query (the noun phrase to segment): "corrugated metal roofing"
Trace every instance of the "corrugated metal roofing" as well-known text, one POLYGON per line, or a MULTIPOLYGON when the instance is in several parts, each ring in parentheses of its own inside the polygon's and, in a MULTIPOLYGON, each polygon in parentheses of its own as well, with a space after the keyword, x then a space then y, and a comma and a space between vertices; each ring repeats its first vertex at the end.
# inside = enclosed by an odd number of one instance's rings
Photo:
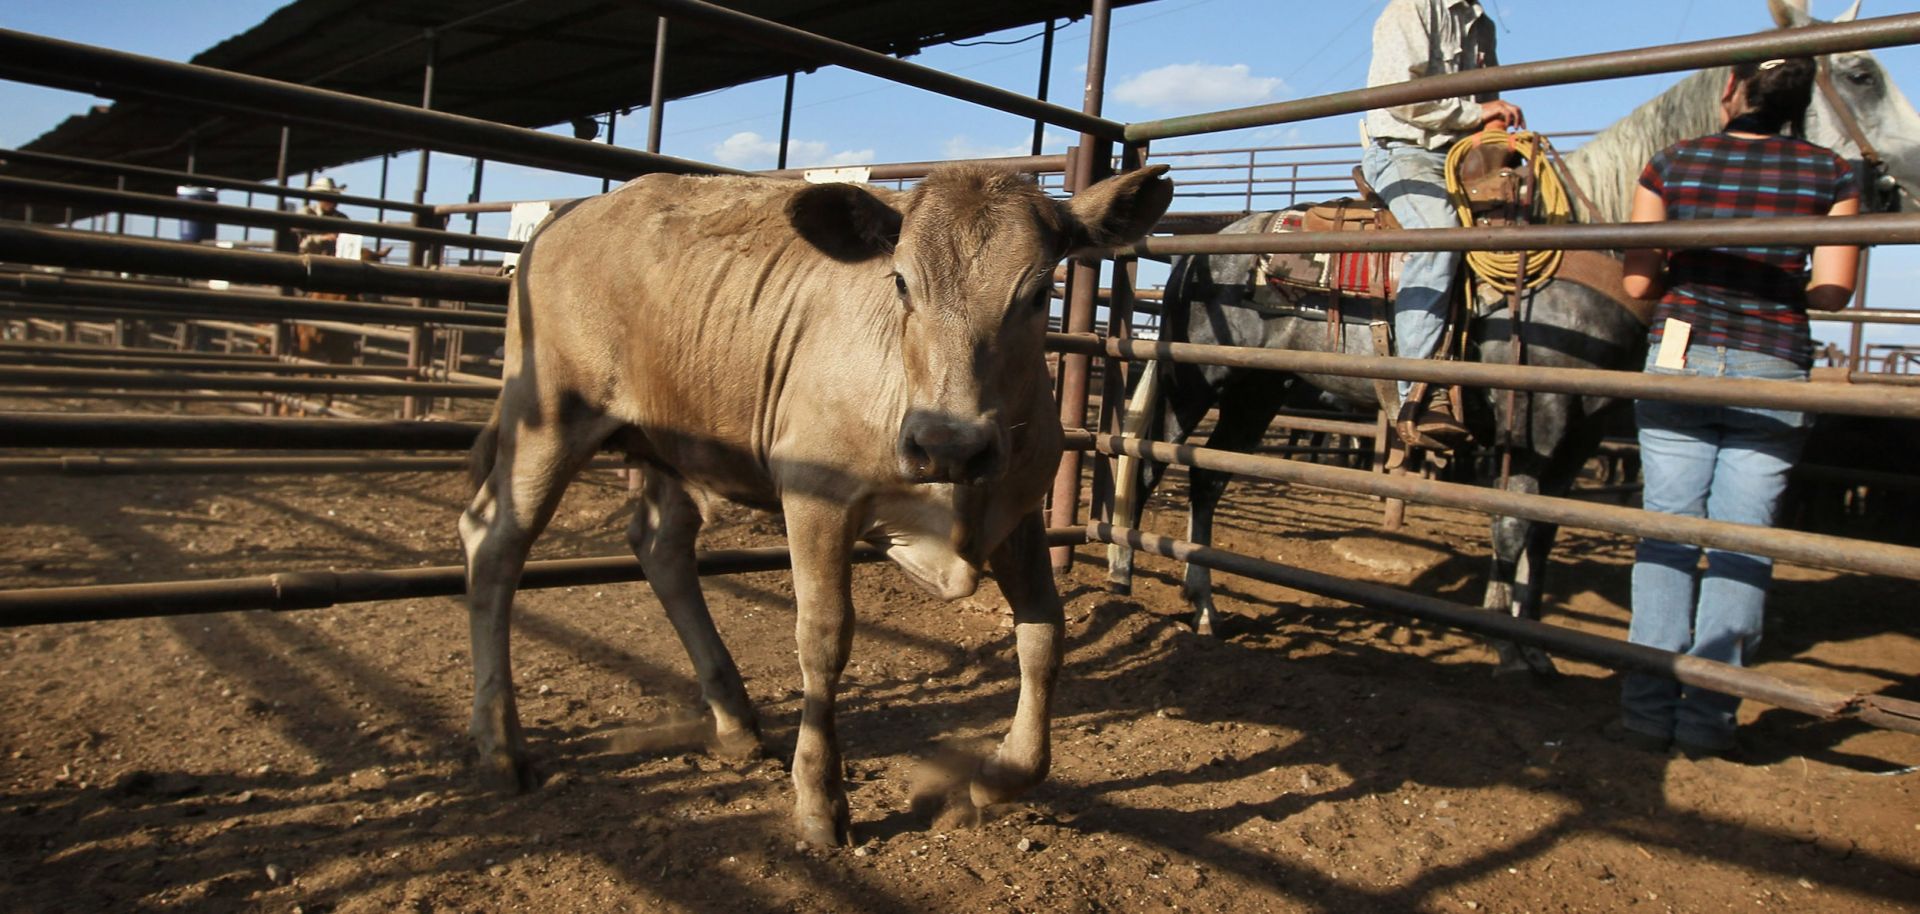
MULTIPOLYGON (((447 0, 296 0, 256 26, 193 57, 193 63, 416 105, 420 98, 427 29, 438 35, 433 108, 520 126, 538 127, 648 103, 657 19, 640 3, 617 0, 492 0, 493 6, 447 0)), ((202 172, 243 179, 270 180, 276 172, 280 126, 130 99, 72 117, 24 147, 32 150, 176 169, 184 168, 190 144, 202 172)), ((907 56, 925 47, 1028 24, 1085 15, 1086 3, 1058 0, 729 0, 727 7, 884 53, 907 56)), ((741 42, 688 23, 668 31, 665 97, 679 98, 810 68, 813 62, 741 42)), ((402 149, 389 139, 295 127, 289 173, 326 168, 402 149)), ((5 168, 6 173, 91 184, 99 179, 49 168, 17 165, 5 168)), ((171 193, 172 189, 131 183, 130 189, 171 193)))

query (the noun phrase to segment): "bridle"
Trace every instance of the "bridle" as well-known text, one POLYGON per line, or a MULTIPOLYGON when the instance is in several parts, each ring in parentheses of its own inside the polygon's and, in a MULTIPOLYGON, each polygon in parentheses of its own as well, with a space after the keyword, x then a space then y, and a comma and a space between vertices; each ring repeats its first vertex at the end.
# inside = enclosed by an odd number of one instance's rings
POLYGON ((1853 109, 1838 92, 1832 81, 1829 60, 1823 56, 1817 61, 1815 84, 1833 111, 1844 133, 1857 147, 1871 179, 1862 183, 1862 197, 1863 209, 1869 212, 1892 212, 1900 209, 1902 197, 1913 200, 1913 194, 1889 175, 1885 161, 1868 138, 1853 109))

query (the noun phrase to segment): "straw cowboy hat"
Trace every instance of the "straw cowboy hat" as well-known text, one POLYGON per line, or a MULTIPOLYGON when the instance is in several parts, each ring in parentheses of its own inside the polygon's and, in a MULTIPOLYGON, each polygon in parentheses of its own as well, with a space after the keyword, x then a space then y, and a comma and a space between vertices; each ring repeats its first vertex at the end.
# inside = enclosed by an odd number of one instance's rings
POLYGON ((309 192, 332 193, 338 193, 346 190, 347 184, 337 183, 330 177, 320 177, 313 180, 306 188, 309 192))

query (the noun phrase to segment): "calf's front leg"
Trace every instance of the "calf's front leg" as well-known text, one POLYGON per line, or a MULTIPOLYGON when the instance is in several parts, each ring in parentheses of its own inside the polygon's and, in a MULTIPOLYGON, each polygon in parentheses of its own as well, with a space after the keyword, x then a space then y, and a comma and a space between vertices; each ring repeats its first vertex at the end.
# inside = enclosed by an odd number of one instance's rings
POLYGON ((968 790, 976 813, 995 803, 1009 801, 1041 781, 1049 771, 1051 703, 1061 659, 1063 608, 1052 577, 1041 514, 1031 512, 990 557, 990 566, 1013 611, 1021 688, 1012 725, 997 752, 982 763, 968 790))
POLYGON ((850 589, 850 559, 854 533, 846 508, 813 497, 789 495, 784 502, 797 606, 796 638, 803 683, 803 712, 792 769, 796 797, 795 818, 802 840, 817 846, 843 845, 850 841, 850 814, 842 780, 842 762, 834 722, 834 706, 839 679, 848 660, 853 634, 853 614, 850 589))

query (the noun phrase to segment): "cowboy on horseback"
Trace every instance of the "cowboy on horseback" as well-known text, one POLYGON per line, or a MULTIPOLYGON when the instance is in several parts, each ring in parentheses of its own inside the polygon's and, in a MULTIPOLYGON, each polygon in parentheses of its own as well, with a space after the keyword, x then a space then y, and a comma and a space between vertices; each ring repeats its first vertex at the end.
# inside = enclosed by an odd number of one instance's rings
MULTIPOLYGON (((1524 126, 1520 108, 1490 95, 1472 98, 1458 97, 1371 110, 1363 121, 1367 137, 1361 165, 1365 178, 1401 226, 1413 229, 1460 226, 1459 218, 1446 186, 1447 150, 1464 137, 1488 127, 1524 126)), ((1477 0, 1392 0, 1375 23, 1368 87, 1496 65, 1494 27, 1477 0)), ((1438 355, 1447 322, 1449 295, 1462 255, 1457 251, 1407 253, 1393 301, 1393 348, 1399 357, 1426 358, 1438 355)), ((1444 389, 1437 389, 1423 411, 1411 381, 1398 381, 1400 408, 1396 429, 1406 443, 1445 451, 1466 442, 1468 435, 1444 389)))

